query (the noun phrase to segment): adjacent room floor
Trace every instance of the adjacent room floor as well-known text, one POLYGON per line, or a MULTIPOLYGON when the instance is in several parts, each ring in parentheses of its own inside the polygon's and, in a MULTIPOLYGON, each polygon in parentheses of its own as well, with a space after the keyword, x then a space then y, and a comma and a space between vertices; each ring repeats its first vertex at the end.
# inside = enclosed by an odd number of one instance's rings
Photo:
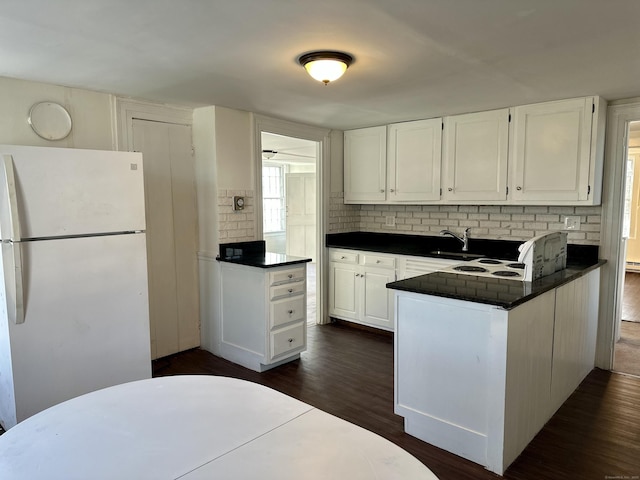
POLYGON ((613 371, 638 376, 640 376, 640 273, 632 272, 625 273, 625 282, 622 303, 622 321, 620 327, 620 338, 615 346, 614 353, 613 371))

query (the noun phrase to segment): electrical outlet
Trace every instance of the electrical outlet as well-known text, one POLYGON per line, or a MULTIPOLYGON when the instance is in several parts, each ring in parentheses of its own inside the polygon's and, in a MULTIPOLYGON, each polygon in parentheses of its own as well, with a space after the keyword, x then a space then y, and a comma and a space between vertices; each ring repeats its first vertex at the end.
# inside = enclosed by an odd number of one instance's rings
POLYGON ((385 226, 395 226, 395 216, 386 216, 385 219, 385 226))
POLYGON ((580 228, 580 216, 565 216, 564 223, 564 229, 567 230, 579 230, 580 228))

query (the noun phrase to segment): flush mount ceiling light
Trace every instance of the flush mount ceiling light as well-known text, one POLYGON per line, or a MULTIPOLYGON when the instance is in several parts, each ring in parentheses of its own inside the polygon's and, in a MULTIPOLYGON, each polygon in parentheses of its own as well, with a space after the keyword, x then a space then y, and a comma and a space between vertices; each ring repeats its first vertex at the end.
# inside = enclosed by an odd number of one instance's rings
POLYGON ((311 77, 327 85, 329 82, 334 81, 341 77, 349 66, 353 63, 353 57, 346 53, 335 51, 315 51, 301 55, 298 59, 298 63, 304 67, 311 77))
POLYGON ((266 149, 262 150, 263 159, 269 160, 275 156, 278 152, 274 150, 267 150, 266 149))

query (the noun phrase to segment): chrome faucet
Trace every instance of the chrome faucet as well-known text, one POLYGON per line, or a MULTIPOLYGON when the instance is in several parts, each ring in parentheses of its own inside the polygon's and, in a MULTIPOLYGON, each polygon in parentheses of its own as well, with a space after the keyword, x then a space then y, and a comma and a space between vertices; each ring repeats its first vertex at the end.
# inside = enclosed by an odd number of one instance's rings
POLYGON ((464 252, 468 251, 468 244, 469 238, 468 234, 470 230, 470 228, 466 228, 463 233, 462 237, 459 236, 449 230, 444 230, 440 231, 440 235, 447 235, 451 236, 459 241, 463 244, 462 251, 464 252))

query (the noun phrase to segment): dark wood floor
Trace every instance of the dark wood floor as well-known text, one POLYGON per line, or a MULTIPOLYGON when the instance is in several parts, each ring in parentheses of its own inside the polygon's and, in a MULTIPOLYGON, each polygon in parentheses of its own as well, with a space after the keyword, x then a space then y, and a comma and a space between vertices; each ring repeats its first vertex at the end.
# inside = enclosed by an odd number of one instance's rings
MULTIPOLYGON (((243 368, 198 349, 174 355, 154 362, 154 376, 181 374, 223 375, 253 381, 273 388, 381 435, 404 448, 424 463, 442 480, 500 478, 475 464, 416 439, 403 432, 402 418, 393 414, 393 345, 391 335, 364 331, 341 324, 324 325, 309 328, 309 347, 301 359, 261 374, 243 368)), ((595 369, 507 471, 503 477, 515 480, 564 479, 640 479, 640 379, 595 369)))

